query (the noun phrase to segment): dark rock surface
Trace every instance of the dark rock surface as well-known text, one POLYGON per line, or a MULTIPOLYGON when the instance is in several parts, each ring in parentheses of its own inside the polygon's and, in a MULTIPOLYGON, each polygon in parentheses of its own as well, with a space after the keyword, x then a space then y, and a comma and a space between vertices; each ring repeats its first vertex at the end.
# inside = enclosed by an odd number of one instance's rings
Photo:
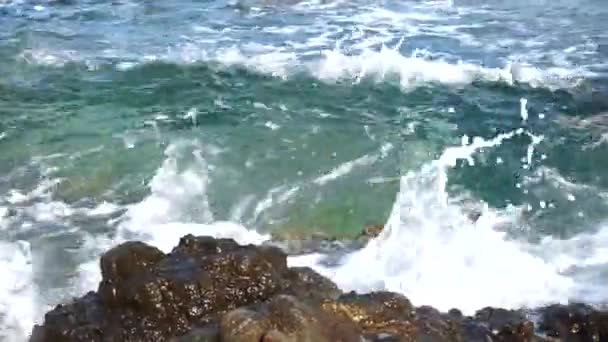
POLYGON ((554 305, 544 308, 539 326, 539 330, 543 332, 549 337, 560 338, 565 341, 579 342, 580 341, 608 341, 608 312, 598 312, 588 305, 580 304, 572 304, 567 306, 563 305, 554 305))
POLYGON ((485 342, 494 341, 517 342, 550 341, 608 341, 608 314, 584 305, 555 305, 529 312, 513 311, 497 308, 484 308, 469 318, 455 309, 443 313, 429 306, 416 307, 403 295, 387 292, 376 292, 368 294, 342 293, 335 284, 309 268, 288 268, 284 251, 272 246, 241 246, 231 240, 187 235, 169 254, 140 242, 127 242, 112 249, 103 255, 100 262, 102 277, 98 290, 52 310, 45 315, 44 324, 34 327, 31 342, 95 341, 250 342, 302 342, 423 341, 485 342), (527 318, 530 312, 541 319, 537 327, 527 318), (537 332, 545 334, 546 338, 538 337, 537 332))

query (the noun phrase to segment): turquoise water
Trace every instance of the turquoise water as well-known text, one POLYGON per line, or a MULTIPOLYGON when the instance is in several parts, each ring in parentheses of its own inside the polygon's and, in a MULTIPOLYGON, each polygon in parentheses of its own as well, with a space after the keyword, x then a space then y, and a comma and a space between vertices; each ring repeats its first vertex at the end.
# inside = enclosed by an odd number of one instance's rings
POLYGON ((0 262, 6 274, 0 281, 0 339, 20 341, 48 307, 96 287, 96 259, 103 250, 130 237, 170 246, 185 232, 237 237, 243 242, 262 242, 266 233, 300 237, 319 232, 346 239, 356 236, 365 225, 388 223, 387 236, 330 268, 315 255, 292 259, 315 267, 345 287, 362 291, 381 288, 404 292, 416 303, 473 310, 486 305, 517 307, 577 299, 601 305, 608 297, 603 285, 607 275, 608 153, 608 5, 601 0, 555 1, 320 1, 146 1, 0 1, 0 262), (483 214, 477 222, 466 221, 472 211, 483 214), (353 276, 355 263, 366 279, 353 276))

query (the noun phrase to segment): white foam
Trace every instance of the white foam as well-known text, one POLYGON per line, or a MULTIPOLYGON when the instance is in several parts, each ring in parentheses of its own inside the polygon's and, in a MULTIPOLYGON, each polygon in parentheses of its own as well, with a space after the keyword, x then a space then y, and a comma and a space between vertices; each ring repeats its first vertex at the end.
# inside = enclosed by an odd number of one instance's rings
POLYGON ((89 261, 80 264, 77 269, 77 277, 74 288, 75 293, 69 294, 75 297, 80 296, 85 294, 89 291, 96 289, 101 280, 101 276, 99 262, 99 257, 114 245, 121 242, 103 235, 96 235, 86 234, 84 237, 84 243, 80 250, 87 253, 89 257, 89 261))
MULTIPOLYGON (((423 50, 414 50, 410 56, 403 55, 399 50, 401 42, 390 48, 383 45, 380 49, 373 47, 379 43, 383 44, 386 39, 375 41, 373 37, 366 37, 351 54, 341 49, 339 44, 333 49, 322 48, 320 56, 313 59, 311 54, 269 45, 250 44, 207 50, 192 43, 183 44, 181 48, 166 56, 152 56, 152 60, 166 59, 181 63, 192 63, 200 61, 211 61, 227 66, 241 66, 259 72, 282 78, 287 78, 304 71, 325 82, 333 82, 344 79, 349 79, 356 83, 367 77, 381 82, 394 77, 405 90, 432 82, 450 85, 465 85, 477 80, 492 82, 504 82, 511 85, 517 82, 526 83, 533 87, 545 87, 550 89, 569 88, 578 85, 586 74, 581 70, 556 67, 544 70, 529 64, 519 63, 510 63, 501 68, 489 68, 470 62, 459 60, 455 62, 447 59, 442 55, 423 50)), ((309 49, 315 45, 314 41, 308 41, 304 46, 309 49)), ((322 47, 326 47, 325 36, 323 44, 315 44, 322 47)))
POLYGON ((26 208, 26 212, 35 220, 39 222, 45 221, 48 222, 53 222, 66 217, 70 216, 74 214, 74 209, 65 203, 56 201, 50 202, 44 202, 34 203, 31 207, 26 208))
POLYGON ((255 195, 247 195, 240 199, 236 204, 235 204, 231 210, 230 216, 230 221, 235 222, 241 222, 248 207, 250 207, 255 199, 255 195))
POLYGON ((547 181, 554 187, 564 191, 567 195, 568 192, 574 192, 589 191, 595 189, 588 185, 584 184, 574 183, 564 178, 556 169, 545 166, 539 166, 532 175, 530 175, 524 178, 524 184, 528 187, 533 184, 545 180, 547 181))
MULTIPOLYGON (((153 245, 165 252, 170 252, 178 243, 182 236, 189 234, 233 239, 240 244, 260 244, 270 239, 270 235, 260 234, 237 223, 222 221, 214 221, 207 199, 207 166, 202 154, 202 146, 197 142, 182 141, 171 145, 165 150, 166 158, 149 184, 152 193, 140 202, 130 206, 119 224, 117 234, 113 239, 97 236, 86 239, 83 249, 93 251, 91 260, 80 265, 78 269, 79 276, 78 289, 81 294, 95 287, 101 279, 98 263, 98 256, 112 246, 128 240, 136 239, 153 245)), ((119 208, 109 204, 102 204, 90 213, 103 214, 111 212, 119 208)))
POLYGON ((46 309, 35 302, 36 295, 33 280, 32 258, 29 243, 24 241, 20 241, 13 243, 0 241, 0 267, 2 270, 2 277, 0 277, 0 340, 10 342, 18 342, 27 340, 29 332, 35 320, 40 308, 46 309))
POLYGON ((137 227, 142 230, 151 225, 189 220, 204 223, 213 222, 213 216, 210 210, 206 192, 208 180, 207 164, 202 155, 202 146, 196 142, 187 142, 183 141, 169 146, 166 151, 166 159, 149 184, 152 193, 142 201, 128 208, 127 219, 131 227, 137 227))
POLYGON ((197 127, 197 123, 198 109, 194 107, 193 107, 184 115, 184 119, 190 119, 195 127, 196 125, 197 127))
POLYGON ((290 73, 290 69, 297 65, 297 55, 293 52, 286 52, 281 49, 273 48, 268 51, 257 51, 249 52, 236 47, 232 47, 225 49, 221 49, 216 52, 211 59, 228 66, 235 65, 244 66, 262 73, 270 74, 277 77, 285 78, 290 73))
POLYGON ((523 98, 521 98, 520 101, 520 114, 522 118, 522 121, 526 122, 528 118, 527 101, 527 99, 523 98))
MULTIPOLYGON (((34 189, 27 193, 23 193, 20 191, 15 189, 11 189, 6 197, 6 201, 12 204, 22 204, 26 202, 30 201, 35 198, 42 198, 48 196, 52 188, 62 181, 59 179, 43 179, 34 189)), ((48 170, 44 172, 48 172, 48 170)))
POLYGON ((231 238, 242 244, 252 243, 258 245, 270 237, 247 229, 240 224, 214 220, 207 198, 208 175, 207 170, 208 166, 202 154, 203 147, 197 142, 181 142, 169 146, 165 152, 166 158, 162 165, 157 171, 150 183, 151 194, 140 202, 131 206, 125 215, 124 221, 120 224, 117 240, 118 242, 135 237, 152 244, 164 251, 170 251, 178 242, 180 237, 187 234, 213 236, 219 238, 231 238))
MULTIPOLYGON (((415 304, 428 304, 444 310, 457 306, 467 314, 487 305, 515 308, 564 301, 585 286, 559 273, 574 266, 592 265, 606 261, 606 250, 593 235, 577 237, 584 241, 594 241, 594 252, 583 256, 576 250, 577 242, 546 239, 538 246, 510 240, 495 227, 518 222, 517 210, 494 210, 482 205, 482 215, 476 222, 471 221, 464 206, 447 195, 447 171, 460 160, 469 160, 486 148, 491 148, 516 135, 530 134, 521 129, 501 134, 490 140, 463 138, 463 146, 448 147, 438 159, 401 178, 400 190, 383 233, 364 248, 346 257, 338 267, 323 266, 323 255, 317 254, 289 257, 290 266, 309 265, 336 281, 341 288, 363 292, 382 289, 401 292, 411 298, 415 304)), ((144 200, 129 207, 114 239, 91 237, 83 248, 98 253, 79 267, 81 294, 94 287, 99 280, 98 254, 113 245, 129 239, 141 239, 168 253, 183 235, 190 234, 234 239, 241 244, 260 244, 270 239, 269 235, 259 233, 234 222, 215 221, 207 200, 208 166, 203 156, 204 146, 197 142, 180 142, 167 147, 165 160, 149 184, 151 192, 144 200)), ((21 331, 28 331, 37 314, 32 303, 35 297, 30 273, 16 272, 14 278, 22 279, 25 289, 17 296, 0 294, 0 301, 21 301, 24 309, 16 322, 22 322, 21 331)), ((258 215, 276 203, 290 199, 301 189, 295 185, 272 188, 266 198, 261 200, 255 210, 258 215)), ((21 257, 10 256, 16 270, 32 270, 27 252, 21 252, 21 257)), ((120 209, 112 204, 102 204, 86 213, 104 215, 120 209)), ((231 217, 238 219, 254 199, 248 196, 231 217)), ((369 161, 370 155, 366 155, 356 160, 369 161)), ((384 145, 381 151, 391 148, 384 145)), ((608 228, 603 234, 608 237, 608 228)), ((0 291, 8 286, 2 285, 0 291)))
POLYGON ((607 143, 608 143, 608 133, 601 133, 600 137, 595 141, 584 145, 582 149, 585 150, 591 149, 595 149, 607 143))
POLYGON ((568 240, 563 240, 552 237, 546 237, 537 245, 530 246, 530 250, 538 254, 550 258, 555 265, 564 273, 576 280, 576 283, 571 295, 574 300, 592 304, 602 304, 606 302, 605 280, 602 273, 597 269, 604 269, 608 264, 608 226, 604 221, 595 232, 588 232, 580 234, 568 240))
POLYGON ((356 167, 364 166, 373 164, 379 157, 372 155, 365 155, 359 158, 344 163, 338 166, 332 170, 327 174, 319 177, 313 180, 313 184, 314 183, 318 185, 323 185, 329 182, 345 175, 349 173, 356 167))
POLYGON ((454 166, 458 160, 467 160, 482 149, 497 146, 504 140, 524 132, 519 130, 497 136, 489 141, 474 137, 472 144, 447 148, 438 159, 424 166, 420 171, 411 173, 402 177, 400 189, 389 219, 382 234, 361 250, 346 257, 338 267, 327 267, 322 264, 322 256, 308 256, 289 259, 292 265, 312 264, 317 270, 335 280, 342 289, 364 292, 383 289, 405 293, 416 304, 432 305, 442 310, 456 307, 469 314, 487 305, 514 308, 539 305, 567 300, 575 285, 572 279, 559 274, 559 266, 525 250, 525 243, 508 240, 504 233, 494 229, 502 224, 516 222, 517 218, 512 211, 499 212, 485 207, 480 218, 473 223, 463 208, 448 197, 446 190, 448 168, 454 166))
POLYGON ((346 175, 350 173, 357 167, 361 167, 368 166, 373 164, 380 158, 385 158, 388 154, 394 147, 391 143, 385 143, 381 145, 381 146, 378 154, 366 154, 358 158, 341 164, 336 167, 326 174, 318 177, 312 180, 312 184, 313 183, 320 186, 324 185, 329 182, 337 179, 346 175))
MULTIPOLYGON (((467 51, 460 56, 449 55, 455 52, 448 44, 443 51, 435 51, 432 65, 445 71, 452 70, 441 63, 457 67, 474 65, 473 77, 495 81, 498 73, 501 80, 524 82, 536 87, 569 87, 591 74, 592 66, 584 63, 600 63, 597 42, 584 35, 570 46, 554 42, 545 34, 517 35, 517 39, 509 38, 515 28, 531 33, 539 28, 510 15, 497 17, 495 12, 484 6, 451 6, 449 1, 404 2, 389 8, 381 3, 371 3, 346 10, 333 9, 340 1, 325 2, 305 1, 294 5, 290 8, 300 15, 313 15, 316 20, 300 24, 261 27, 254 36, 246 35, 239 28, 222 25, 223 29, 214 28, 216 23, 194 23, 166 50, 149 46, 141 52, 142 44, 134 46, 119 44, 116 37, 105 37, 113 48, 92 51, 56 50, 44 47, 26 49, 19 57, 31 63, 61 66, 70 61, 86 62, 94 66, 96 59, 103 58, 100 62, 117 61, 117 67, 123 70, 142 63, 160 60, 181 63, 192 63, 202 61, 213 61, 227 65, 239 65, 280 77, 287 77, 310 64, 324 64, 323 59, 310 62, 321 50, 326 50, 337 41, 345 48, 340 53, 362 60, 372 55, 370 50, 380 54, 378 47, 384 44, 391 44, 398 39, 413 40, 426 39, 430 36, 441 39, 458 40, 461 46, 480 51, 467 51), (483 26, 498 23, 510 28, 503 39, 497 39, 493 33, 484 33, 483 26), (486 68, 478 63, 479 55, 487 55, 491 52, 490 64, 500 61, 516 61, 498 69, 486 68), (259 41, 275 41, 274 45, 262 45, 259 41), (471 17, 479 17, 491 20, 471 21, 471 17), (580 62, 580 56, 584 56, 589 61, 580 62), (226 44, 239 44, 230 47, 226 44), (460 58, 463 62, 456 62, 460 58)), ((451 72, 440 77, 439 70, 425 67, 403 79, 413 78, 422 82, 427 78, 435 82, 437 78, 453 81, 465 77, 465 84, 471 76, 470 70, 451 72)), ((364 70, 345 57, 350 69, 364 70)), ((340 73, 341 65, 334 71, 328 66, 324 73, 340 73)), ((408 61, 412 69, 418 68, 417 61, 408 61)), ((402 83, 415 86, 421 83, 403 81, 402 83)), ((252 16, 269 15, 265 10, 252 16)))
POLYGON ((266 196, 259 200, 254 210, 253 215, 253 221, 257 220, 260 215, 264 212, 271 208, 275 204, 284 202, 288 200, 296 194, 299 189, 298 186, 291 187, 285 186, 279 186, 272 188, 267 192, 266 196))
POLYGON ((526 162, 527 160, 527 166, 528 168, 532 164, 532 160, 534 152, 535 147, 539 144, 541 143, 544 138, 543 136, 536 136, 530 133, 528 133, 529 137, 531 138, 531 142, 528 146, 527 151, 526 162))
POLYGON ((104 216, 109 215, 116 212, 122 208, 120 206, 113 203, 108 202, 104 201, 95 207, 89 210, 83 210, 84 213, 89 216, 104 216))
POLYGON ((368 49, 357 55, 347 55, 338 50, 323 50, 323 58, 310 66, 312 74, 321 80, 332 81, 343 79, 353 79, 357 82, 365 78, 371 78, 381 81, 388 77, 396 78, 404 89, 422 84, 432 82, 455 85, 472 83, 480 74, 480 68, 471 64, 451 64, 442 60, 431 61, 414 55, 407 57, 400 54, 397 50, 384 47, 379 51, 368 49))
MULTIPOLYGON (((543 248, 508 239, 496 226, 517 223, 517 210, 494 210, 482 205, 482 216, 474 222, 469 219, 466 208, 447 194, 448 170, 460 160, 472 161, 475 155, 517 135, 530 134, 521 129, 486 140, 476 137, 462 139, 463 146, 448 147, 438 159, 400 178, 400 189, 384 232, 364 248, 346 257, 338 267, 324 266, 321 253, 288 258, 290 265, 309 265, 333 279, 342 289, 364 291, 385 289, 404 293, 417 304, 429 304, 445 310, 456 306, 467 313, 488 305, 512 308, 564 301, 581 288, 581 283, 559 273, 573 266, 591 265, 605 261, 605 249, 597 242, 593 254, 583 255, 574 253, 575 240, 562 242, 548 240, 542 241, 543 248), (551 254, 550 246, 557 246, 551 254)), ((128 239, 141 239, 168 253, 183 235, 190 234, 234 239, 241 244, 260 244, 271 238, 236 223, 215 220, 207 196, 209 167, 204 157, 205 147, 200 143, 183 141, 171 145, 165 150, 166 158, 149 184, 151 192, 144 200, 129 207, 120 224, 115 239, 92 237, 83 249, 99 252, 128 239)), ((16 296, 0 294, 0 301, 22 301, 24 310, 15 322, 22 322, 21 331, 29 331, 37 313, 31 302, 36 298, 31 279, 31 262, 26 251, 0 260, 12 260, 15 270, 28 270, 22 273, 15 272, 14 279, 22 279, 25 289, 16 296)), ((296 185, 285 185, 270 190, 267 196, 257 203, 253 214, 259 215, 276 203, 289 200, 301 189, 296 185)), ((100 280, 97 254, 79 267, 81 291, 90 290, 100 280)), ((369 165, 377 156, 366 155, 335 168, 328 178, 310 182, 320 185, 350 172, 354 166, 369 165)), ((107 215, 121 208, 112 204, 106 203, 85 212, 90 215, 107 215)), ((244 208, 252 205, 253 198, 247 196, 233 213, 232 219, 241 219, 244 208)), ((379 151, 384 158, 392 146, 384 145, 379 151)), ((0 290, 8 288, 3 278, 0 290)), ((77 208, 72 208, 73 213, 82 212, 77 208)))
POLYGON ((280 128, 281 126, 277 124, 272 122, 273 121, 267 121, 265 124, 265 126, 272 130, 276 130, 280 128))
POLYGON ((272 109, 265 104, 260 102, 253 102, 253 104, 252 104, 254 108, 259 109, 269 110, 272 109))
POLYGON ((155 246, 165 252, 168 252, 176 246, 182 236, 189 234, 200 236, 211 236, 217 238, 225 238, 234 239, 237 243, 245 245, 250 244, 258 245, 270 239, 270 235, 260 234, 241 225, 236 223, 225 221, 218 221, 208 224, 203 224, 176 222, 172 223, 152 225, 146 228, 144 234, 149 237, 145 241, 155 246))
POLYGON ((64 67, 66 64, 74 62, 84 62, 90 71, 98 68, 98 63, 85 59, 78 50, 62 50, 47 48, 34 48, 32 49, 25 49, 19 54, 18 58, 29 64, 41 65, 51 67, 64 67))
POLYGON ((519 65, 517 72, 513 72, 511 65, 507 65, 503 68, 488 68, 475 64, 462 61, 452 63, 440 58, 431 59, 424 57, 431 54, 427 51, 415 50, 410 57, 404 56, 395 48, 388 48, 384 46, 379 50, 365 49, 358 55, 347 55, 337 49, 323 51, 323 58, 311 66, 311 73, 320 79, 331 81, 346 78, 351 78, 358 81, 365 77, 370 77, 379 80, 392 77, 398 79, 401 85, 405 89, 432 82, 450 85, 465 85, 477 80, 481 80, 489 82, 503 82, 510 84, 517 82, 526 83, 533 87, 546 87, 550 89, 567 88, 577 85, 582 77, 576 77, 579 73, 572 71, 556 68, 549 70, 543 70, 530 66, 519 65))

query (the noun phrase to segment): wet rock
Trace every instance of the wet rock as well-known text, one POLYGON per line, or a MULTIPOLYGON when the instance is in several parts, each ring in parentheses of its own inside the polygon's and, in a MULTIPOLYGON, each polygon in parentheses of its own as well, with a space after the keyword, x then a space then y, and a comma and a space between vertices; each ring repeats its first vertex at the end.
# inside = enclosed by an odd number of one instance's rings
POLYGON ((589 306, 582 304, 571 304, 569 305, 553 305, 542 309, 541 321, 539 325, 539 329, 550 337, 558 338, 564 341, 572 342, 585 341, 593 342, 598 341, 608 341, 608 315, 604 312, 598 312, 589 306))
POLYGON ((319 342, 348 341, 360 342, 361 338, 359 330, 352 321, 330 316, 317 305, 309 305, 290 295, 277 295, 266 303, 246 309, 240 308, 227 313, 221 318, 220 329, 221 341, 230 342, 276 341, 285 342, 319 342))
POLYGON ((45 317, 45 324, 36 334, 36 341, 92 341, 100 339, 114 341, 165 341, 171 337, 184 335, 195 326, 214 321, 216 315, 221 312, 268 299, 282 290, 284 274, 287 273, 286 256, 278 248, 268 247, 240 246, 232 240, 185 236, 171 253, 166 255, 154 248, 138 242, 129 242, 118 246, 105 253, 101 261, 102 279, 97 292, 65 306, 59 306, 45 317))
POLYGON ((219 332, 219 328, 214 324, 210 324, 203 328, 195 328, 186 334, 179 337, 176 337, 170 340, 170 342, 221 342, 219 332))
POLYGON ((487 307, 480 310, 475 313, 475 320, 486 324, 490 330, 494 331, 500 329, 501 327, 514 326, 523 323, 527 321, 525 316, 522 312, 513 310, 508 310, 500 308, 495 308, 487 307))
POLYGON ((488 307, 476 312, 475 317, 476 322, 484 324, 488 328, 493 340, 509 342, 525 342, 540 341, 541 339, 535 335, 534 324, 528 320, 523 312, 514 310, 510 310, 488 307))
POLYGON ((240 308, 227 313, 223 316, 220 323, 220 331, 221 341, 226 342, 237 342, 260 341, 271 326, 269 320, 263 315, 257 312, 246 309, 240 308))
POLYGON ((146 271, 158 263, 158 262, 166 256, 161 251, 154 247, 145 244, 141 242, 127 242, 112 249, 104 254, 101 258, 100 265, 103 279, 109 281, 119 282, 146 271))
POLYGON ((414 321, 413 307, 407 298, 398 294, 387 292, 375 292, 370 294, 360 295, 353 293, 346 294, 340 297, 335 301, 327 301, 323 306, 326 311, 338 316, 348 319, 356 323, 361 330, 370 338, 376 339, 387 338, 391 338, 396 341, 414 341, 417 335, 417 331, 414 321))
POLYGON ((284 337, 278 341, 322 342, 326 341, 329 342, 337 341, 348 342, 361 342, 361 337, 360 332, 354 323, 350 320, 330 315, 317 306, 310 306, 292 296, 284 295, 279 295, 272 299, 268 305, 268 317, 274 331, 281 334, 274 333, 269 336, 265 336, 265 339, 276 340, 280 336, 284 337))
POLYGON ((534 326, 532 322, 527 321, 521 312, 494 308, 485 308, 477 312, 474 317, 464 317, 460 311, 452 309, 446 315, 431 307, 423 306, 416 309, 419 337, 418 341, 433 342, 437 341, 474 342, 500 341, 507 342, 524 342, 543 341, 534 334, 534 326))
POLYGON ((501 327, 497 330, 493 332, 494 336, 493 340, 497 341, 506 342, 540 342, 545 340, 535 335, 534 323, 528 321, 523 322, 511 325, 511 324, 501 327))
POLYGON ((341 292, 336 285, 330 280, 322 276, 310 268, 308 267, 295 267, 290 269, 286 275, 285 282, 285 293, 291 294, 300 298, 321 300, 328 299, 334 299, 340 296, 341 292))
MULTIPOLYGON (((383 291, 366 294, 342 293, 333 282, 307 267, 288 268, 285 253, 273 246, 242 246, 231 240, 188 235, 168 254, 140 242, 128 242, 111 249, 102 256, 100 263, 102 279, 97 290, 64 305, 59 305, 45 315, 44 324, 34 327, 30 341, 37 342, 99 341, 108 342, 250 342, 359 342, 363 341, 406 342, 539 342, 545 340, 535 335, 535 328, 524 312, 485 307, 471 318, 454 309, 444 313, 428 306, 416 307, 403 295, 383 291)), ((567 342, 590 341, 608 341, 608 314, 581 304, 555 305, 533 311, 541 317, 539 329, 555 341, 567 342)))
POLYGON ((369 225, 365 227, 364 228, 361 232, 358 237, 360 239, 368 240, 379 236, 382 232, 384 228, 384 224, 372 224, 374 225, 369 225))
MULTIPOLYGON (((456 311, 451 314, 445 315, 441 313, 436 309, 428 306, 421 306, 415 310, 416 318, 416 326, 418 330, 418 341, 425 342, 435 342, 444 341, 463 342, 476 341, 476 338, 479 333, 475 330, 479 327, 474 324, 469 328, 470 332, 467 336, 462 330, 463 323, 461 323, 462 318, 456 311)), ((481 335, 485 338, 485 334, 481 335)))
POLYGON ((53 310, 49 312, 45 315, 45 326, 35 326, 30 341, 101 341, 103 334, 105 328, 115 328, 108 324, 106 320, 107 314, 99 297, 97 294, 90 292, 77 301, 66 305, 59 305, 53 310))

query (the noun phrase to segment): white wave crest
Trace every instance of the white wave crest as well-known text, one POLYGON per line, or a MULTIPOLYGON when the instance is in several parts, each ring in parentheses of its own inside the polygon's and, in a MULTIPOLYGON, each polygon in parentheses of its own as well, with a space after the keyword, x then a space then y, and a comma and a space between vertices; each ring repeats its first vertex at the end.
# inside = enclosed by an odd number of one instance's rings
POLYGON ((463 139, 463 146, 447 148, 439 158, 423 167, 420 171, 410 173, 401 178, 400 190, 385 228, 381 235, 372 241, 364 248, 346 257, 338 267, 323 266, 321 255, 290 258, 291 265, 313 265, 317 270, 333 279, 343 289, 364 292, 382 289, 404 293, 417 304, 432 305, 444 311, 455 307, 469 314, 485 306, 496 306, 508 308, 532 307, 550 303, 567 301, 573 293, 576 285, 574 280, 560 273, 560 266, 552 260, 530 252, 526 242, 509 240, 505 233, 495 229, 502 224, 516 222, 517 218, 512 211, 500 211, 484 208, 478 220, 472 220, 463 207, 449 198, 446 188, 448 171, 458 160, 471 158, 482 149, 499 145, 503 141, 525 131, 518 130, 487 140, 476 138, 469 144, 467 139, 463 139))
POLYGON ((317 79, 327 82, 350 80, 355 83, 367 78, 379 81, 393 79, 397 80, 402 88, 406 90, 430 83, 436 83, 448 85, 466 85, 475 81, 502 82, 507 84, 526 83, 533 87, 543 87, 551 89, 570 88, 578 85, 583 78, 579 71, 556 68, 545 70, 521 63, 510 63, 501 68, 490 68, 469 62, 461 61, 452 62, 443 58, 434 57, 427 51, 416 50, 408 57, 398 51, 399 44, 395 49, 384 46, 379 49, 365 48, 356 53, 348 54, 338 48, 322 50, 318 58, 305 60, 294 53, 269 47, 262 52, 255 50, 250 52, 245 48, 233 47, 219 50, 207 58, 228 66, 239 65, 261 72, 284 78, 304 70, 317 79))
POLYGON ((203 156, 203 147, 196 142, 181 142, 169 146, 166 151, 167 157, 149 184, 152 193, 142 201, 131 206, 125 215, 124 221, 120 224, 116 243, 132 238, 138 238, 150 243, 165 251, 170 251, 177 243, 182 236, 188 234, 213 236, 220 238, 232 238, 241 244, 250 243, 260 244, 270 237, 251 231, 236 223, 219 221, 214 220, 207 196, 208 178, 208 166, 203 156))

